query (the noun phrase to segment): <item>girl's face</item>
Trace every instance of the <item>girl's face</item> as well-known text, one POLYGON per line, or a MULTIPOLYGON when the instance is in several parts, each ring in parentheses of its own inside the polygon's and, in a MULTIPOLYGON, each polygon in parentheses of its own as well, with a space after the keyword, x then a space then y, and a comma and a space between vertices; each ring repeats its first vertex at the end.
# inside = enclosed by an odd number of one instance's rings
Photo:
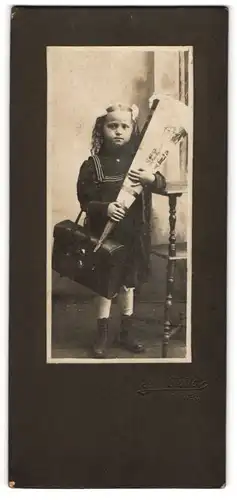
POLYGON ((116 111, 110 112, 106 115, 105 120, 103 132, 105 144, 109 146, 114 148, 118 148, 126 144, 130 141, 133 130, 133 126, 131 114, 129 111, 117 110, 116 111))

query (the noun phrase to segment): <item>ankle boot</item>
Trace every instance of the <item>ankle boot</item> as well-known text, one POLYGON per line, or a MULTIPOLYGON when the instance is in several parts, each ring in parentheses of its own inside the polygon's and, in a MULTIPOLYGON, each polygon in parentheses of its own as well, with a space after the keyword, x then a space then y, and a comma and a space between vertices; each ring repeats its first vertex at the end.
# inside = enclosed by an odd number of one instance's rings
POLYGON ((130 315, 123 315, 121 319, 121 327, 120 334, 118 340, 119 345, 124 348, 134 353, 138 353, 146 351, 142 343, 138 342, 137 340, 133 338, 132 330, 133 320, 133 315, 129 316, 130 315))
POLYGON ((107 358, 108 340, 109 335, 108 328, 108 324, 109 322, 107 318, 97 319, 97 337, 95 343, 93 347, 94 357, 99 358, 107 358))

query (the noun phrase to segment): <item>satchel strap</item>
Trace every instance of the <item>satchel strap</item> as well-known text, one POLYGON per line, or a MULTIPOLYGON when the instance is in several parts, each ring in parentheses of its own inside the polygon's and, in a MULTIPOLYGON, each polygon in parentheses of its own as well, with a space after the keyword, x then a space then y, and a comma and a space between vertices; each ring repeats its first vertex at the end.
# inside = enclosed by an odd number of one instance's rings
MULTIPOLYGON (((92 158, 94 162, 97 178, 99 182, 102 182, 104 179, 104 175, 100 160, 99 159, 97 155, 93 155, 92 158)), ((86 211, 82 209, 79 213, 75 221, 75 222, 77 225, 79 221, 83 212, 87 213, 86 212, 86 211)))
MULTIPOLYGON (((104 178, 104 175, 100 160, 98 156, 97 155, 93 155, 92 158, 94 162, 97 178, 97 179, 99 182, 103 182, 104 178)), ((79 213, 75 221, 75 222, 77 225, 79 221, 83 212, 87 213, 86 212, 86 211, 82 209, 79 213)))
POLYGON ((83 208, 79 213, 75 221, 75 224, 78 224, 79 221, 83 212, 84 212, 83 208))
MULTIPOLYGON (((97 178, 99 182, 102 182, 104 179, 104 175, 102 167, 99 159, 97 155, 93 155, 92 158, 94 162, 97 178)), ((82 209, 79 213, 75 221, 75 224, 78 224, 79 221, 83 212, 87 213, 82 209)))

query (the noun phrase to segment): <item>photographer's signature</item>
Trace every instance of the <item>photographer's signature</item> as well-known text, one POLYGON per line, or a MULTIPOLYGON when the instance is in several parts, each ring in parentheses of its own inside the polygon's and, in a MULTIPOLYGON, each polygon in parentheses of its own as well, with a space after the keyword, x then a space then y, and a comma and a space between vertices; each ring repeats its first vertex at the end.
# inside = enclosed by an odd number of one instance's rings
POLYGON ((206 380, 200 378, 184 377, 171 377, 166 384, 162 384, 161 386, 153 386, 150 384, 142 383, 140 387, 137 392, 142 396, 145 396, 154 393, 162 393, 160 392, 170 393, 173 395, 179 394, 185 399, 200 400, 200 392, 205 390, 209 386, 206 380))

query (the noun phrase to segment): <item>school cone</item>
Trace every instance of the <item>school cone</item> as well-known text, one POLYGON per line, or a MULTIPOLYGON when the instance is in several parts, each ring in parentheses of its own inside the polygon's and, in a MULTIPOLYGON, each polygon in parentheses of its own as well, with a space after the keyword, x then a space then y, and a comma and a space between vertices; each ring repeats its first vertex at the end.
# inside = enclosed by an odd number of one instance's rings
MULTIPOLYGON (((183 137, 188 133, 190 125, 190 108, 181 102, 169 97, 164 99, 159 94, 158 99, 154 99, 147 121, 142 131, 142 136, 140 144, 128 172, 128 174, 131 168, 137 169, 140 165, 146 165, 147 170, 153 173, 158 172, 166 159, 173 145, 178 144, 183 137), (160 107, 157 108, 158 102, 160 107)), ((130 208, 138 195, 142 192, 143 188, 140 183, 134 184, 129 178, 127 173, 116 201, 121 204, 126 211, 130 208)), ((117 223, 109 220, 106 225, 102 234, 93 252, 95 252, 100 248, 104 241, 109 235, 117 223)))

